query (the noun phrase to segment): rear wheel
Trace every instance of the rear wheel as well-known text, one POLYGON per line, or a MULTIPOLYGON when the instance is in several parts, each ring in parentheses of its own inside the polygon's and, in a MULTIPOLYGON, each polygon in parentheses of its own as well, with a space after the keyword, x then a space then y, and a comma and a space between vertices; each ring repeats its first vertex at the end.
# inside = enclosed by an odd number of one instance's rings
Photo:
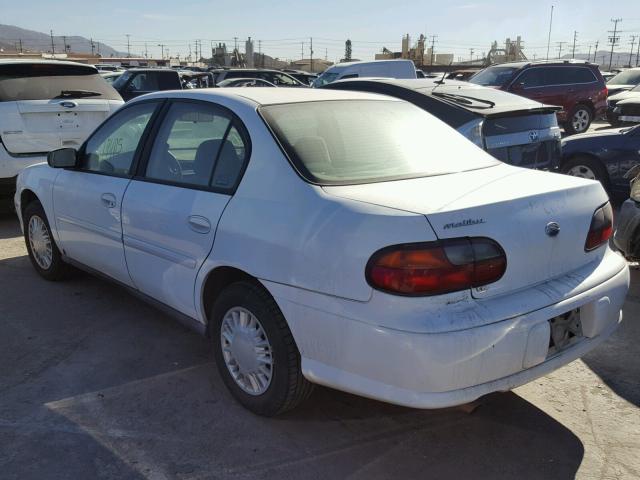
POLYGON ((35 201, 28 204, 23 211, 24 233, 26 246, 31 263, 39 274, 44 278, 51 281, 60 280, 67 277, 70 270, 70 266, 62 260, 62 256, 52 236, 50 226, 43 208, 39 202, 35 201))
POLYGON ((258 285, 245 281, 235 283, 223 290, 213 305, 210 330, 217 367, 227 388, 244 407, 259 415, 273 416, 294 408, 311 394, 313 385, 304 378, 301 372, 300 355, 285 319, 272 297, 258 285))
POLYGON ((587 106, 579 103, 570 113, 565 129, 570 134, 577 134, 586 132, 591 124, 593 119, 593 115, 591 109, 587 106))
POLYGON ((598 160, 584 156, 579 156, 571 159, 564 163, 561 169, 563 173, 573 176, 599 181, 606 189, 608 186, 608 179, 606 171, 602 165, 598 160))

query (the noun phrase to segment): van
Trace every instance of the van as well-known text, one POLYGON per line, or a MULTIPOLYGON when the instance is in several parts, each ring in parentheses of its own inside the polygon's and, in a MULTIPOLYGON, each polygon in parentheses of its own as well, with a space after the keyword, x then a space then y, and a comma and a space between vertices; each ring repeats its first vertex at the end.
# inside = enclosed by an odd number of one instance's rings
POLYGON ((365 61, 344 63, 340 63, 328 68, 313 82, 312 87, 320 87, 338 80, 351 78, 374 77, 394 78, 403 79, 413 79, 417 78, 416 70, 412 61, 408 60, 380 60, 376 61, 365 61))

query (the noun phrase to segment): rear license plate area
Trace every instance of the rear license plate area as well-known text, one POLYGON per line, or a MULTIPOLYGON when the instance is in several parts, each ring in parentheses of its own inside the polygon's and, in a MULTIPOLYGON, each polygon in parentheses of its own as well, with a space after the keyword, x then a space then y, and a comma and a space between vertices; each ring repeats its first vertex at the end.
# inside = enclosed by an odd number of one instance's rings
POLYGON ((78 118, 78 114, 75 112, 59 112, 58 115, 58 124, 60 129, 65 130, 69 130, 79 128, 78 118))
POLYGON ((580 316, 580 309, 575 309, 555 317, 549 320, 550 331, 549 346, 547 358, 552 356, 568 348, 579 341, 583 338, 582 327, 580 316))

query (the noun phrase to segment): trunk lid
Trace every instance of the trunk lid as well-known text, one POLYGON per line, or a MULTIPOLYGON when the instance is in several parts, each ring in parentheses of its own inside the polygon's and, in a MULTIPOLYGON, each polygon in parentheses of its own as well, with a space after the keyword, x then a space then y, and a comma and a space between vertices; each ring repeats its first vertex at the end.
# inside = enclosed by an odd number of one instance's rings
POLYGON ((1 136, 4 146, 10 153, 17 154, 39 153, 65 147, 78 148, 92 131, 122 102, 113 102, 108 100, 86 99, 54 99, 52 100, 29 100, 0 103, 0 114, 3 118, 1 136))
POLYGON ((473 297, 490 297, 532 286, 566 274, 602 256, 601 249, 585 253, 584 245, 594 211, 609 199, 599 183, 558 174, 521 169, 502 164, 498 166, 467 172, 408 180, 362 185, 322 187, 330 194, 359 201, 376 204, 425 215, 438 238, 475 237, 488 237, 498 242, 506 252, 507 266, 505 274, 498 282, 473 290, 473 297), (555 221, 560 227, 560 233, 555 236, 546 234, 546 226, 555 221))

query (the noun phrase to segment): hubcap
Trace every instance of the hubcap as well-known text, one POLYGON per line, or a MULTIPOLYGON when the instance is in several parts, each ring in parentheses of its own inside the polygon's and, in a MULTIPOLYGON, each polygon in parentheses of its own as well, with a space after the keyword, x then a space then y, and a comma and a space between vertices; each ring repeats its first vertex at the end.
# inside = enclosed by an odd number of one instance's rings
POLYGON ((572 119, 572 126, 576 132, 581 132, 587 129, 589 124, 590 116, 589 112, 584 109, 579 109, 581 110, 576 111, 572 119))
POLYGON ((237 385, 248 394, 257 396, 263 394, 268 388, 271 382, 273 371, 272 347, 261 324, 255 315, 243 307, 234 307, 224 315, 221 326, 221 343, 223 358, 227 368, 237 385))
POLYGON ((43 270, 50 269, 53 259, 52 243, 48 229, 44 221, 38 215, 34 215, 29 219, 28 230, 28 236, 31 250, 35 261, 43 270))
POLYGON ((569 175, 592 180, 597 180, 595 173, 588 167, 584 165, 577 165, 566 171, 569 175))

